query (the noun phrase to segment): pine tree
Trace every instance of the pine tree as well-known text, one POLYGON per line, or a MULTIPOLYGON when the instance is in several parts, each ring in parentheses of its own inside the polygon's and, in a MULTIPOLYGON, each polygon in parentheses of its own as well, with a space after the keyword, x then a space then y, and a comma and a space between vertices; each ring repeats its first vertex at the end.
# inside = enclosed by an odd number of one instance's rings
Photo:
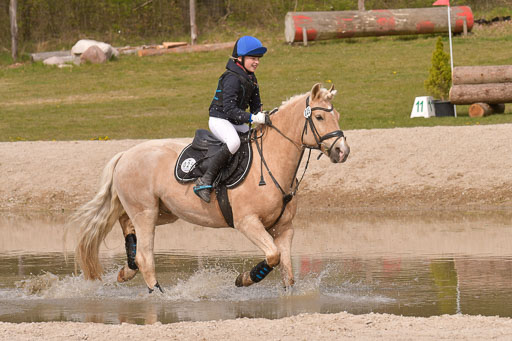
POLYGON ((429 94, 436 98, 443 100, 447 100, 451 84, 451 70, 449 56, 444 50, 443 42, 441 37, 438 37, 435 49, 432 56, 432 64, 428 79, 424 83, 425 88, 429 94))

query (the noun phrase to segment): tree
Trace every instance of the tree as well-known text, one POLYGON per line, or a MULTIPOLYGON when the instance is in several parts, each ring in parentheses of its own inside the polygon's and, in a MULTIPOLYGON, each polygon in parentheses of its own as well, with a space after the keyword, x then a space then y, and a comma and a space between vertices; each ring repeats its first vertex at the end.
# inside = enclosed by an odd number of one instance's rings
POLYGON ((190 12, 190 18, 191 38, 191 45, 195 45, 197 40, 197 35, 196 16, 196 0, 190 0, 189 4, 190 12))
POLYGON ((12 57, 15 62, 16 60, 18 55, 17 51, 18 39, 17 15, 17 1, 15 0, 10 0, 10 5, 9 9, 10 17, 11 31, 11 35, 12 57))
POLYGON ((432 65, 430 69, 429 77, 424 81, 424 86, 428 93, 434 97, 443 100, 447 100, 451 84, 451 71, 449 55, 444 50, 444 46, 441 37, 438 37, 435 49, 432 56, 432 65))

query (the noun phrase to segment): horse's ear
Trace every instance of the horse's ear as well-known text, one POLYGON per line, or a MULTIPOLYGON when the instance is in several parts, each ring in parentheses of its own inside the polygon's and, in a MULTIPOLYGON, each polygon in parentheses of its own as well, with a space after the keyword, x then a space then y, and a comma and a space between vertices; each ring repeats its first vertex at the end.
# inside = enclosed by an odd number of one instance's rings
POLYGON ((331 100, 336 94, 337 92, 338 91, 334 89, 334 84, 332 84, 329 90, 329 96, 331 100))
POLYGON ((314 99, 319 95, 321 87, 321 84, 319 83, 317 83, 312 87, 311 92, 311 98, 314 99))

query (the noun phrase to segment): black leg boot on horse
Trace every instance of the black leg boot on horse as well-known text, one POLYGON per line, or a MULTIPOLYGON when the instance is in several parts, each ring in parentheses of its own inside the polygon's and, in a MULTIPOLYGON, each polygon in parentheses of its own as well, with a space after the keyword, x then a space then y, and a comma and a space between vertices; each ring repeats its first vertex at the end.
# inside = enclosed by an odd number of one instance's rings
POLYGON ((228 148, 226 144, 223 144, 220 149, 216 154, 212 156, 209 167, 204 175, 196 180, 196 185, 198 185, 194 187, 194 193, 200 197, 203 200, 208 203, 210 202, 210 196, 212 188, 213 183, 220 171, 232 155, 228 148))

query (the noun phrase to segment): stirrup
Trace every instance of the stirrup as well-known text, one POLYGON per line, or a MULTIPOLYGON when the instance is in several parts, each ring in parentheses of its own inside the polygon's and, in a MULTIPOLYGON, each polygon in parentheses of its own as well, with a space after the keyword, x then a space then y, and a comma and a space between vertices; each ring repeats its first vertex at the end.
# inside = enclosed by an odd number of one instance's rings
POLYGON ((198 192, 203 190, 206 189, 211 189, 214 187, 211 185, 197 185, 193 187, 193 190, 195 194, 198 194, 198 192))
POLYGON ((213 187, 212 185, 208 185, 203 183, 201 179, 199 177, 198 182, 199 184, 193 187, 193 190, 196 195, 201 199, 207 203, 210 203, 210 198, 211 190, 213 187))

